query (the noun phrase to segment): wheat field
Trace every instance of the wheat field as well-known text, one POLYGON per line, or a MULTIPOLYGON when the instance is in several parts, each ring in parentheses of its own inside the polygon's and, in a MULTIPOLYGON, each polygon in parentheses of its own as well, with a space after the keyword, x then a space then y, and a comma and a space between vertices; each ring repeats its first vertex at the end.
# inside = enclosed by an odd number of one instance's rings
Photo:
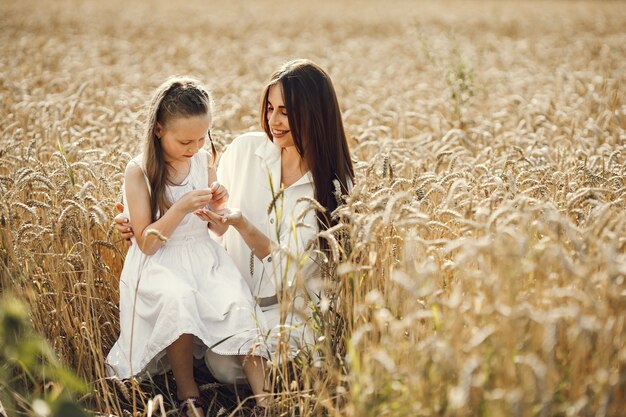
MULTIPOLYGON (((69 0, 46 2, 0 1, 0 290, 27 304, 32 325, 49 343, 57 357, 87 383, 87 390, 74 399, 97 416, 170 415, 167 399, 162 409, 149 385, 105 378, 104 357, 118 336, 118 279, 126 249, 112 225, 125 165, 141 148, 142 109, 153 89, 171 74, 191 74, 206 82, 215 100, 214 138, 220 152, 239 133, 259 129, 258 106, 263 84, 281 63, 296 56, 313 59, 329 72, 337 90, 357 172, 355 190, 336 213, 342 223, 328 239, 342 260, 328 279, 326 297, 315 317, 321 332, 317 347, 325 361, 315 368, 305 360, 289 372, 276 371, 274 416, 623 416, 626 402, 626 6, 612 1, 449 1, 223 2, 104 2, 69 0)), ((35 398, 55 395, 67 388, 51 379, 36 380, 17 370, 9 383, 0 383, 0 399, 10 399, 15 415, 38 415, 35 398)), ((221 415, 240 413, 216 396, 221 415)))

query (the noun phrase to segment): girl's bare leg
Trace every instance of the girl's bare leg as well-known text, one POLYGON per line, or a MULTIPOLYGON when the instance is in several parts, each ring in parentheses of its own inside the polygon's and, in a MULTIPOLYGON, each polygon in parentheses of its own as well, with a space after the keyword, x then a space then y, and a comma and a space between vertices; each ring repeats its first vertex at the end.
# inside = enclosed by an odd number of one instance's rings
POLYGON ((240 356, 238 357, 241 363, 249 384, 255 396, 257 405, 261 406, 265 406, 267 399, 267 390, 265 389, 266 379, 266 370, 267 368, 265 359, 261 357, 249 355, 251 356, 240 356))
POLYGON ((193 374, 193 354, 192 350, 193 334, 184 334, 165 349, 173 372, 177 387, 177 395, 179 400, 184 400, 191 397, 198 397, 200 393, 193 374))

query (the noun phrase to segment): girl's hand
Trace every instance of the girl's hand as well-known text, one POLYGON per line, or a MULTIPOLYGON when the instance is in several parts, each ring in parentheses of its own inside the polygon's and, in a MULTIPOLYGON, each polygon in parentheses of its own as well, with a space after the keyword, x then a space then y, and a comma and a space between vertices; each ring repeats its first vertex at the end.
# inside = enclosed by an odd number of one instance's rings
POLYGON ((116 208, 119 213, 114 219, 114 227, 120 232, 122 239, 124 239, 126 246, 128 247, 132 245, 131 238, 133 236, 133 232, 130 220, 127 216, 123 214, 124 208, 123 204, 117 203, 116 208))
POLYGON ((190 191, 183 195, 172 207, 183 211, 185 214, 194 212, 200 209, 209 204, 212 200, 213 195, 210 188, 206 188, 190 191))
POLYGON ((228 190, 221 184, 216 181, 210 185, 210 189, 213 195, 213 199, 209 205, 213 211, 219 211, 225 208, 229 198, 228 190))

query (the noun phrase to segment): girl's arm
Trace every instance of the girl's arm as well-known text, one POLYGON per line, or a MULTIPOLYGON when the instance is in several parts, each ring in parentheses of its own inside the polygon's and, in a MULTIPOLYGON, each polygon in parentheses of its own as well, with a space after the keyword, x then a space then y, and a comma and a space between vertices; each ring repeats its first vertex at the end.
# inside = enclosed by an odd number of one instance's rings
POLYGON ((225 208, 229 199, 229 195, 226 187, 218 182, 217 183, 217 178, 216 173, 214 168, 209 167, 209 176, 208 183, 212 193, 212 200, 209 205, 213 211, 219 211, 225 208))
MULTIPOLYGON (((208 183, 210 186, 213 198, 210 204, 211 210, 219 212, 225 208, 228 201, 229 195, 227 189, 221 184, 217 182, 217 176, 216 171, 211 164, 212 160, 210 155, 207 155, 208 159, 208 183)), ((213 221, 207 216, 203 216, 204 212, 210 211, 202 209, 194 213, 203 220, 208 221, 207 227, 218 236, 222 236, 228 228, 228 225, 213 221)))
POLYGON ((137 243, 141 251, 148 255, 154 254, 165 242, 161 240, 161 237, 153 234, 146 235, 145 232, 150 229, 154 229, 166 238, 170 236, 186 214, 206 205, 211 199, 211 193, 209 189, 195 190, 187 193, 170 207, 164 215, 153 223, 150 208, 150 196, 144 175, 140 167, 134 163, 130 163, 127 168, 125 175, 125 186, 130 218, 137 243))

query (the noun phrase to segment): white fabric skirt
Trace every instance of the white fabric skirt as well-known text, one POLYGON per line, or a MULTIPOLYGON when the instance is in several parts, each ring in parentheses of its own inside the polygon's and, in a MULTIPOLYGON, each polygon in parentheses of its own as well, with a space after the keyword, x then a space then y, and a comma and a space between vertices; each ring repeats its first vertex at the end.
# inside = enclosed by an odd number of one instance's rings
POLYGON ((232 260, 218 243, 212 240, 205 229, 194 234, 171 239, 152 256, 146 256, 138 249, 136 241, 130 248, 126 258, 120 281, 120 336, 107 357, 108 374, 124 378, 145 373, 158 374, 169 370, 165 349, 183 334, 194 334, 194 357, 201 358, 209 347, 214 354, 227 356, 253 354, 265 356, 265 350, 260 344, 260 329, 265 328, 264 316, 256 306, 250 290, 232 260))

